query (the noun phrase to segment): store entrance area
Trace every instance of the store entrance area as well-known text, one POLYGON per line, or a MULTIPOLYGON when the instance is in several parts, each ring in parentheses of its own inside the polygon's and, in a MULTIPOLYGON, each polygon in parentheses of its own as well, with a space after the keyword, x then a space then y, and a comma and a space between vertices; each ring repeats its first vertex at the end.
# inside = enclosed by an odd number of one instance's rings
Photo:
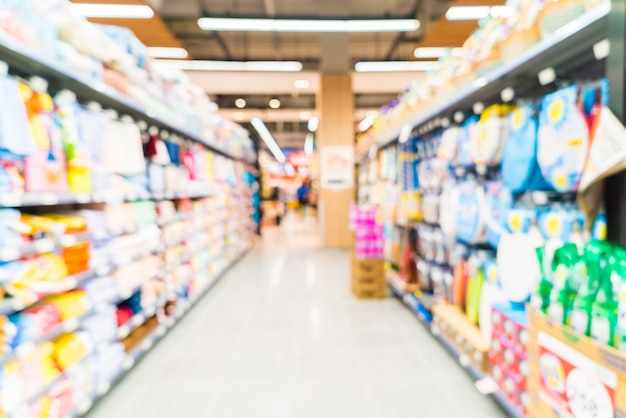
POLYGON ((300 219, 294 214, 286 217, 280 227, 266 229, 262 240, 251 253, 224 276, 222 280, 141 363, 94 408, 89 416, 93 418, 162 417, 227 417, 368 418, 433 417, 494 418, 505 416, 491 399, 480 395, 466 374, 427 332, 412 314, 394 299, 360 301, 352 296, 348 283, 350 260, 347 251, 323 250, 318 247, 314 218, 300 219))

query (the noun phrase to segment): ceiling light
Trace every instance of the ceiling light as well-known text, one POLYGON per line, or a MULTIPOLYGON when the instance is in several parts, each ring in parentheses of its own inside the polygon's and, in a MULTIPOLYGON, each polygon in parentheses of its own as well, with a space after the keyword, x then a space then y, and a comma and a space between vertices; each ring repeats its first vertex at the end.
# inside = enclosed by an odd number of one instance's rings
POLYGON ((281 101, 275 98, 274 98, 269 101, 269 107, 272 109, 279 109, 281 105, 281 101))
POLYGON ((171 59, 183 59, 188 57, 188 52, 186 49, 177 47, 148 47, 148 52, 150 56, 154 58, 171 59))
POLYGON ((266 126, 260 118, 255 117, 251 119, 251 123, 277 160, 281 163, 285 163, 286 158, 283 152, 274 139, 269 131, 266 126))
POLYGON ((511 16, 513 12, 512 8, 508 6, 454 6, 449 8, 445 15, 448 20, 479 20, 490 16, 496 18, 506 18, 511 16))
POLYGON ((302 63, 295 61, 249 61, 245 62, 239 61, 216 61, 194 60, 161 60, 158 64, 172 68, 188 71, 227 71, 250 72, 298 72, 302 70, 302 63))
POLYGON ((319 126, 319 118, 316 116, 314 116, 310 118, 308 122, 308 130, 311 132, 316 132, 319 126))
POLYGON ((415 49, 414 54, 415 58, 440 58, 448 55, 457 56, 462 55, 463 49, 461 48, 434 47, 433 47, 419 47, 415 49))
POLYGON ((307 121, 312 117, 312 113, 309 111, 302 111, 304 112, 300 112, 299 116, 301 120, 306 121, 307 121))
POLYGON ((285 173, 289 176, 292 177, 296 175, 296 172, 292 164, 288 163, 287 162, 284 166, 285 173))
POLYGON ((305 155, 309 156, 313 154, 314 148, 314 136, 312 133, 308 133, 305 137, 304 149, 305 155))
POLYGON ((304 79, 302 80, 296 80, 294 83, 294 87, 299 90, 307 89, 310 87, 310 83, 309 80, 304 79))
POLYGON ((246 107, 246 100, 242 98, 237 98, 235 101, 235 106, 240 109, 242 109, 246 107))
POLYGON ((149 19, 154 17, 154 11, 149 6, 145 5, 112 4, 91 4, 75 3, 70 5, 72 11, 81 16, 91 18, 121 18, 144 19, 149 19))
POLYGON ((415 19, 386 19, 350 20, 290 19, 237 18, 219 18, 205 17, 198 19, 198 25, 202 30, 219 31, 254 31, 277 32, 379 32, 409 32, 417 30, 420 26, 420 22, 415 19))
POLYGON ((439 70, 441 67, 441 63, 434 61, 372 61, 368 62, 358 62, 355 67, 357 72, 402 72, 425 71, 439 70))

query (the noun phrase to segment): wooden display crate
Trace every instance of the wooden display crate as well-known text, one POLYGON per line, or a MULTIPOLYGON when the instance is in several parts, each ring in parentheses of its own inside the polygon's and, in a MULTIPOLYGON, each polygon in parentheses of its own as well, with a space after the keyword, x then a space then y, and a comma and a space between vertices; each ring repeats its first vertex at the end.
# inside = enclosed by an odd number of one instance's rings
POLYGON ((626 353, 617 350, 583 335, 560 323, 550 319, 540 312, 531 308, 529 312, 530 319, 528 359, 530 371, 528 382, 528 391, 530 395, 529 415, 534 418, 551 417, 562 418, 576 416, 591 416, 590 411, 597 417, 626 417, 626 353))
POLYGON ((432 310, 434 315, 433 322, 433 332, 438 334, 463 355, 463 359, 471 364, 478 370, 486 373, 489 369, 489 361, 488 357, 489 345, 489 341, 485 341, 479 329, 460 311, 458 307, 451 305, 435 305, 432 310))

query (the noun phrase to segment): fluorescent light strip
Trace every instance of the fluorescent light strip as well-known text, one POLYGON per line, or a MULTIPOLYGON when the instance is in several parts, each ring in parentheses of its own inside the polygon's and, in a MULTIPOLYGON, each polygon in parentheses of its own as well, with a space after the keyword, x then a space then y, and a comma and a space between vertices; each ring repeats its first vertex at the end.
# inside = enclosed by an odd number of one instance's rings
POLYGON ((311 132, 316 132, 319 127, 319 118, 316 116, 314 116, 309 119, 307 129, 311 132))
POLYGON ((150 56, 154 58, 177 59, 183 59, 188 57, 188 52, 186 49, 177 47, 148 47, 148 52, 150 56))
POLYGON ((251 123, 277 160, 278 162, 283 163, 287 160, 283 152, 261 119, 257 117, 251 119, 251 123))
POLYGON ((302 70, 302 64, 297 61, 249 61, 245 62, 237 61, 215 61, 193 60, 164 60, 158 62, 163 65, 172 68, 189 71, 218 71, 253 72, 298 72, 302 70))
POLYGON ((496 18, 509 18, 513 13, 513 9, 508 6, 454 6, 449 8, 445 15, 447 20, 479 20, 490 16, 496 18))
POLYGON ((357 62, 354 69, 358 72, 402 72, 425 71, 432 71, 441 69, 441 64, 436 61, 378 61, 374 62, 357 62))
POLYGON ((94 4, 74 3, 70 5, 72 11, 84 17, 93 18, 118 18, 141 19, 149 19, 154 17, 154 11, 147 5, 110 4, 94 4))
POLYGON ((415 58, 440 58, 448 55, 455 56, 461 56, 463 52, 462 48, 435 47, 434 47, 419 47, 415 49, 414 54, 415 58))
POLYGON ((314 148, 314 136, 312 133, 308 133, 305 138, 304 149, 305 155, 309 156, 313 154, 314 148))
POLYGON ((383 19, 361 20, 335 20, 301 19, 223 18, 204 17, 198 20, 198 25, 202 30, 221 31, 253 31, 276 32, 409 32, 417 30, 420 26, 420 22, 415 19, 383 19))
POLYGON ((366 118, 361 121, 359 125, 359 128, 360 132, 364 132, 368 130, 371 126, 372 127, 375 121, 375 118, 366 117, 366 118))

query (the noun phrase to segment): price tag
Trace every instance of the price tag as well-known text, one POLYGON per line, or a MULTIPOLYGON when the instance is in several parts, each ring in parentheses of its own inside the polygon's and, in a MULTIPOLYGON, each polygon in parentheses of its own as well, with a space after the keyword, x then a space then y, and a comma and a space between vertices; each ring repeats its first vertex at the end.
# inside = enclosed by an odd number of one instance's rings
POLYGON ((22 310, 25 308, 25 304, 24 303, 21 299, 16 298, 12 300, 12 306, 13 310, 18 311, 22 310))
POLYGON ((71 332, 79 328, 79 320, 76 318, 72 318, 67 320, 62 323, 62 328, 63 332, 71 332))
POLYGON ((55 205, 59 203, 59 201, 58 196, 54 193, 42 193, 39 198, 41 204, 44 205, 55 205))
POLYGON ((479 88, 482 87, 486 86, 488 84, 488 80, 484 77, 480 77, 474 81, 474 85, 479 88))
MULTIPOLYGON (((86 400, 88 401, 83 402, 78 406, 77 411, 80 415, 84 415, 92 408, 93 404, 94 403, 90 400, 86 400)), ((103 393, 101 396, 104 395, 103 393)))
POLYGON ((139 315, 135 315, 132 319, 131 322, 134 327, 137 327, 141 325, 145 322, 145 316, 142 314, 137 314, 139 315))
POLYGON ((126 300, 130 298, 132 295, 132 291, 130 290, 126 290, 121 293, 120 292, 120 296, 122 300, 126 300))
POLYGON ((91 201, 91 197, 89 194, 85 193, 79 193, 75 195, 75 199, 77 203, 82 204, 90 203, 91 201))
POLYGON ((438 336, 442 333, 441 332, 438 326, 434 325, 432 325, 431 328, 431 333, 436 336, 438 336))
POLYGON ((459 363, 462 367, 467 368, 470 364, 470 360, 468 356, 464 354, 461 354, 459 357, 459 363))
POLYGON ((533 202, 537 205, 545 205, 549 203, 549 201, 548 194, 544 192, 538 191, 536 191, 532 193, 532 198, 533 202))
POLYGON ((556 73, 554 69, 555 68, 549 67, 538 73, 538 78, 541 85, 546 85, 551 83, 555 81, 556 79, 556 73))
POLYGON ((19 259, 20 255, 20 251, 16 248, 3 248, 1 249, 0 250, 0 260, 3 261, 11 261, 19 259))
POLYGON ((156 331, 156 335, 160 338, 164 336, 166 332, 166 328, 163 326, 159 326, 156 331))
POLYGON ((464 114, 460 111, 458 111, 454 113, 453 117, 455 122, 458 123, 462 123, 464 119, 464 114))
POLYGON ((478 175, 486 175, 487 173, 487 166, 483 164, 481 164, 476 166, 476 171, 478 175))
POLYGON ((600 60, 605 58, 609 55, 610 51, 610 42, 607 38, 603 40, 598 42, 593 46, 594 57, 595 55, 596 60, 600 60))
POLYGON ((17 357, 22 358, 26 357, 32 354, 36 351, 36 345, 32 342, 27 342, 18 346, 15 351, 17 357))
POLYGON ((475 386, 478 391, 483 395, 489 395, 499 391, 499 387, 497 383, 493 378, 488 376, 481 379, 475 382, 475 386))
POLYGON ((133 358, 129 357, 127 357, 124 362, 123 365, 123 369, 126 371, 130 370, 135 364, 135 360, 133 358))
POLYGON ((68 291, 74 289, 78 287, 78 283, 77 279, 72 277, 73 278, 68 278, 65 283, 65 291, 68 291))
POLYGON ((77 241, 76 237, 72 235, 64 235, 60 240, 61 245, 65 248, 70 247, 76 245, 77 241))
POLYGON ((503 89, 500 94, 502 101, 505 103, 511 102, 515 97, 515 92, 513 88, 512 87, 508 87, 504 89, 503 89))
POLYGON ((118 329, 118 339, 123 339, 127 337, 129 335, 130 331, 130 327, 128 325, 124 325, 118 329))
POLYGON ((473 113, 476 115, 480 115, 484 110, 484 105, 482 102, 478 102, 474 104, 472 110, 473 108, 473 113))
POLYGON ((22 199, 20 195, 12 193, 8 193, 6 194, 2 194, 2 196, 0 196, 0 204, 3 206, 10 207, 14 207, 21 206, 22 202, 22 199))
POLYGON ((48 253, 54 251, 55 247, 55 246, 54 242, 50 239, 43 239, 35 241, 34 245, 36 252, 41 254, 46 253, 48 253))
POLYGON ((141 345, 141 347, 144 351, 148 351, 153 347, 154 343, 152 338, 148 338, 148 339, 143 341, 141 345))

